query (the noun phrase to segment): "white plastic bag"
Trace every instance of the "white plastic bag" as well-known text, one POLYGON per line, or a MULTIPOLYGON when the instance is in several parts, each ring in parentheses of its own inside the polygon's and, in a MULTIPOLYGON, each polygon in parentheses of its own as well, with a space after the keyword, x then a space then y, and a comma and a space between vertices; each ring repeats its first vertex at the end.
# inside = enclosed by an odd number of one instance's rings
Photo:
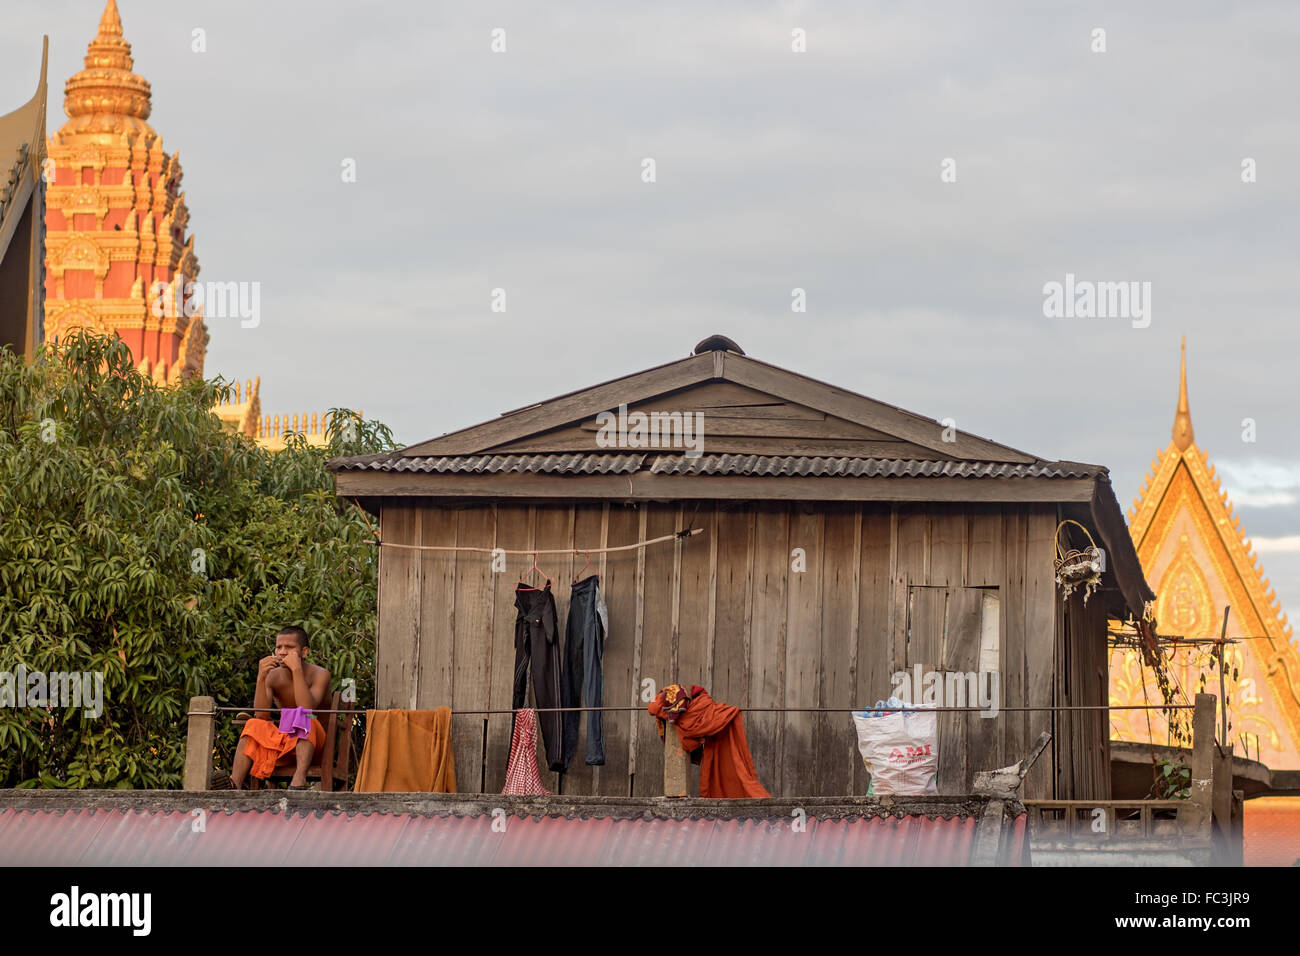
POLYGON ((937 714, 927 708, 908 705, 903 709, 885 713, 853 712, 853 718, 856 726, 859 751, 872 779, 867 795, 918 795, 938 793, 937 782, 938 761, 937 714))

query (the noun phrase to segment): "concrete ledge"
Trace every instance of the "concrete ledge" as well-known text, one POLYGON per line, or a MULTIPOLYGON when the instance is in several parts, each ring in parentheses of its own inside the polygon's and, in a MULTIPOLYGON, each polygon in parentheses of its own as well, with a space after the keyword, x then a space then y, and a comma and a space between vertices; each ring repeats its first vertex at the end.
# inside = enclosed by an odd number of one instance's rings
MULTIPOLYGON (((1152 756, 1158 762, 1184 763, 1190 768, 1192 761, 1192 749, 1145 743, 1139 743, 1111 740, 1111 754, 1112 794, 1116 799, 1143 799, 1148 793, 1152 783, 1152 756)), ((1270 793, 1276 782, 1271 778, 1283 772, 1271 772, 1267 766, 1259 762, 1234 755, 1232 759, 1233 788, 1242 790, 1247 798, 1270 793)))
MULTIPOLYGON (((211 812, 270 811, 291 814, 381 814, 431 816, 489 816, 498 807, 513 816, 634 819, 789 819, 796 809, 820 819, 923 816, 927 818, 982 817, 991 798, 975 796, 929 796, 874 799, 858 796, 781 799, 710 800, 695 798, 633 798, 554 795, 531 797, 484 794, 384 793, 380 794, 269 790, 249 792, 226 791, 0 790, 0 810, 59 812, 86 810, 157 812, 204 810, 211 812)), ((1011 820, 1025 812, 1018 802, 1005 802, 1004 816, 1011 820)))

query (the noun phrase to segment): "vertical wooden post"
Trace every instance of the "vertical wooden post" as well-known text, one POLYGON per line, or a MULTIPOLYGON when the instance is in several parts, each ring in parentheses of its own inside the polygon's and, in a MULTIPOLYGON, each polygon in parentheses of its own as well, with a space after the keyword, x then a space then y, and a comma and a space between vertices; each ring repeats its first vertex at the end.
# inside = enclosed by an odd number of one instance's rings
POLYGON ((977 824, 970 856, 968 864, 972 866, 995 866, 998 862, 998 854, 1002 847, 1002 836, 1004 825, 1005 802, 998 799, 990 799, 981 814, 977 824))
POLYGON ((1193 736, 1190 802, 1196 809, 1188 815, 1188 823, 1198 830, 1204 827, 1207 834, 1210 828, 1213 809, 1213 794, 1216 698, 1210 694, 1198 693, 1195 698, 1195 708, 1193 720, 1193 736))
POLYGON ((1225 686, 1224 650, 1226 641, 1226 632, 1230 607, 1225 605, 1221 635, 1217 647, 1217 653, 1220 688, 1220 700, 1222 704, 1221 727, 1221 746, 1227 747, 1228 726, 1227 703, 1227 698, 1225 686))
POLYGON ((689 797, 689 758, 681 746, 675 727, 670 725, 665 727, 664 748, 664 796, 669 797, 689 797))
POLYGON ((1231 856, 1225 861, 1230 865, 1240 866, 1244 865, 1244 791, 1235 789, 1231 793, 1231 821, 1230 840, 1231 856))
POLYGON ((208 791, 212 767, 212 752, 215 740, 216 720, 215 699, 209 696, 191 697, 188 712, 188 724, 183 781, 183 791, 208 791))
POLYGON ((1193 747, 1192 764, 1193 798, 1196 798, 1195 785, 1196 780, 1209 780, 1212 775, 1212 758, 1215 733, 1214 729, 1216 700, 1212 694, 1198 693, 1195 697, 1195 708, 1193 720, 1193 747))
POLYGON ((1214 847, 1215 847, 1214 864, 1223 866, 1240 865, 1234 845, 1232 772, 1233 746, 1224 748, 1216 747, 1213 754, 1212 800, 1214 847))

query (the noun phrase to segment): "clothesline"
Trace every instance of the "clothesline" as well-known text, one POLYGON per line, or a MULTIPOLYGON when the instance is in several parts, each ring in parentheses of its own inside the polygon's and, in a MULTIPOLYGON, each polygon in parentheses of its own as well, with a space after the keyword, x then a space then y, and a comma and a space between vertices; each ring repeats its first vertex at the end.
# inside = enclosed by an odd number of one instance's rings
MULTIPOLYGON (((1138 705, 1085 705, 1018 707, 997 707, 998 712, 1046 712, 1149 709, 1154 710, 1177 709, 1196 709, 1194 704, 1165 706, 1153 704, 1138 705)), ((557 712, 633 712, 647 710, 640 706, 616 706, 612 707, 565 707, 480 710, 453 710, 453 716, 505 715, 528 709, 536 713, 557 712)), ((905 708, 893 707, 756 707, 739 708, 746 713, 762 712, 821 713, 891 713, 906 709, 916 709, 912 704, 905 708)), ((924 707, 925 712, 965 712, 980 713, 989 711, 991 706, 967 706, 963 707, 924 707)), ((286 709, 278 706, 262 707, 217 706, 214 710, 221 712, 280 711, 286 709)), ((363 714, 364 710, 336 710, 311 708, 312 714, 363 714)))
POLYGON ((618 552, 636 549, 676 539, 683 538, 703 533, 704 528, 693 528, 626 545, 600 548, 528 549, 519 550, 462 546, 431 546, 402 544, 394 542, 378 541, 373 543, 382 547, 397 548, 413 550, 471 552, 494 554, 522 555, 571 554, 580 555, 618 552))
MULTIPOLYGON (((745 713, 894 713, 903 710, 919 709, 916 704, 903 707, 747 707, 738 708, 745 713)), ((1195 705, 1177 705, 1167 708, 1163 705, 1087 705, 1020 707, 997 707, 998 712, 1048 712, 1143 709, 1195 709, 1195 705)), ((626 712, 645 711, 646 707, 630 706, 615 707, 577 707, 525 708, 493 710, 454 710, 452 715, 487 715, 510 714, 519 710, 530 709, 537 713, 575 711, 626 712)), ((982 713, 990 711, 990 706, 942 707, 924 706, 920 708, 930 713, 945 712, 959 712, 982 713)))

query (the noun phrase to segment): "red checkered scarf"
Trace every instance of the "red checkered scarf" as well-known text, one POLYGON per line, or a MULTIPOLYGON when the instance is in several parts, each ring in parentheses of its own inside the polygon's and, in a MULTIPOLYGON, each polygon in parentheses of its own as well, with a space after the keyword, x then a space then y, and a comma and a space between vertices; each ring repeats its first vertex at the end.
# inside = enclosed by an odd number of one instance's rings
POLYGON ((513 795, 546 795, 551 793, 542 786, 536 762, 537 723, 535 710, 526 708, 516 712, 505 786, 502 793, 513 795))

